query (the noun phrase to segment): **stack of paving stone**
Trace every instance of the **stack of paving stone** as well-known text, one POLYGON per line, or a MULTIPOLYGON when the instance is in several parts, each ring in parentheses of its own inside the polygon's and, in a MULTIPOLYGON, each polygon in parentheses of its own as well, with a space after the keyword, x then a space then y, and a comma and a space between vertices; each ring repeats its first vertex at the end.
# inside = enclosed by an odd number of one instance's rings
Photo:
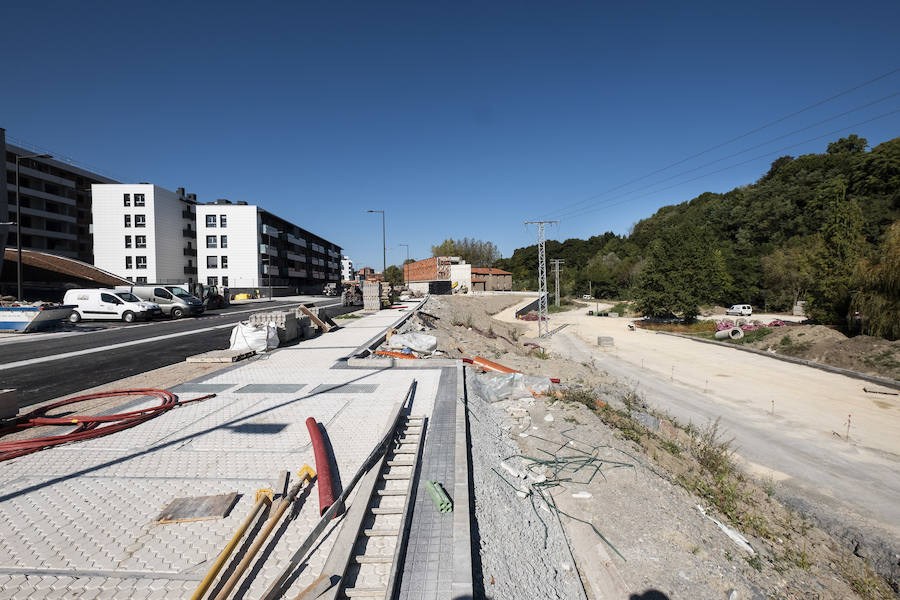
POLYGON ((370 282, 366 281, 363 286, 363 309, 367 311, 376 311, 381 309, 382 285, 380 282, 370 282))
POLYGON ((268 312, 252 313, 249 318, 250 325, 264 325, 271 322, 275 324, 277 331, 280 343, 285 343, 293 340, 298 337, 298 320, 296 316, 293 312, 281 311, 269 311, 268 312))
MULTIPOLYGON (((297 321, 299 335, 304 339, 308 339, 314 337, 317 329, 311 320, 309 316, 302 312, 299 308, 295 308, 293 313, 297 321)), ((317 317, 319 313, 319 307, 308 307, 308 310, 317 317)))

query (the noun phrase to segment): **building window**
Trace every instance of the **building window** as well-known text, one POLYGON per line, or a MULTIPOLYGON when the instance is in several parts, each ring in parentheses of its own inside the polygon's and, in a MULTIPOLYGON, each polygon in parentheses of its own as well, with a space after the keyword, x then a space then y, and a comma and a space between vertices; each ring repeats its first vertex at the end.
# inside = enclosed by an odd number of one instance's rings
POLYGON ((132 256, 126 256, 125 259, 125 268, 128 269, 132 269, 133 267, 133 261, 132 256))
POLYGON ((129 228, 131 227, 131 215, 124 215, 124 227, 129 228))
POLYGON ((212 269, 217 268, 217 257, 215 256, 207 256, 207 268, 208 268, 212 269))
POLYGON ((131 201, 130 194, 126 193, 125 192, 123 200, 124 204, 125 207, 129 207, 131 205, 131 201))
POLYGON ((221 237, 220 235, 220 247, 223 248, 227 248, 227 237, 226 235, 222 235, 221 237))
POLYGON ((142 214, 137 214, 133 217, 135 217, 135 227, 141 228, 146 226, 146 216, 142 214))
POLYGON ((223 268, 223 269, 228 267, 228 257, 226 256, 221 256, 221 268, 223 268))
POLYGON ((141 276, 136 278, 136 283, 143 284, 147 283, 147 277, 145 276, 141 276))
POLYGON ((132 246, 132 236, 126 234, 125 239, 125 248, 131 248, 132 246))
POLYGON ((214 286, 218 285, 218 277, 216 276, 208 276, 207 279, 207 285, 214 286))
POLYGON ((212 235, 214 236, 206 236, 206 247, 209 248, 216 248, 217 246, 217 240, 216 236, 212 235))
POLYGON ((145 206, 145 199, 144 194, 134 194, 134 206, 137 207, 141 207, 145 206))
POLYGON ((216 219, 216 215, 206 215, 206 226, 209 228, 215 228, 217 223, 216 219))
POLYGON ((145 248, 147 247, 146 236, 144 235, 139 235, 135 236, 135 247, 138 248, 145 248))
POLYGON ((147 260, 146 256, 136 256, 136 268, 139 269, 146 269, 147 267, 147 260))
POLYGON ((228 276, 223 276, 222 279, 222 285, 227 287, 229 284, 229 280, 228 276))
POLYGON ((227 224, 227 216, 225 215, 220 215, 219 224, 220 228, 226 228, 227 224))

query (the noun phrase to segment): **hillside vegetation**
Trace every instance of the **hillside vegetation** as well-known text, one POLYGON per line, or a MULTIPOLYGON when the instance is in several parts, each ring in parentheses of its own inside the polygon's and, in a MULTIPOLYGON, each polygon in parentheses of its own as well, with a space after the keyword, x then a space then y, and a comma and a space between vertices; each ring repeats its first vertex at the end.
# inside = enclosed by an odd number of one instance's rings
MULTIPOLYGON (((582 295, 590 289, 595 297, 633 299, 644 314, 694 316, 701 304, 749 303, 767 310, 789 310, 797 300, 807 300, 810 315, 819 322, 847 327, 851 311, 861 311, 864 331, 894 339, 900 336, 900 274, 900 137, 868 150, 866 140, 853 135, 828 144, 827 153, 779 157, 758 181, 723 194, 705 193, 691 200, 659 209, 654 215, 638 222, 629 235, 619 236, 609 232, 589 238, 547 242, 547 256, 566 260, 561 277, 562 293, 582 295)), ((536 288, 537 246, 517 249, 510 258, 497 260, 494 265, 512 272, 516 287, 536 288)))

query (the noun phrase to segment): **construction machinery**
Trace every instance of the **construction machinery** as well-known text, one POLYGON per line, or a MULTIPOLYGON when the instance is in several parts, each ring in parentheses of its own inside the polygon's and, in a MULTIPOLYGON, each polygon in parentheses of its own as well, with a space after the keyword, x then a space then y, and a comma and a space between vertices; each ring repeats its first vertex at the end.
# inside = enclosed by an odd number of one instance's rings
POLYGON ((221 287, 214 285, 206 285, 198 282, 189 285, 188 289, 191 293, 202 301, 205 309, 216 309, 226 307, 230 305, 230 297, 228 292, 228 288, 221 287))

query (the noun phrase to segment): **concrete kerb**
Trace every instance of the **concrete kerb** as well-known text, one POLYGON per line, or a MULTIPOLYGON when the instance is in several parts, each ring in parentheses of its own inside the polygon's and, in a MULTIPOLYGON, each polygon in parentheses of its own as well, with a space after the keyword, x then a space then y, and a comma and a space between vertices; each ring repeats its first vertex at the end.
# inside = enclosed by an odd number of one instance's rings
POLYGON ((453 558, 451 588, 451 598, 463 600, 474 597, 472 554, 477 550, 471 547, 471 526, 469 472, 468 466, 469 454, 465 390, 464 366, 461 360, 456 363, 457 381, 457 395, 455 441, 455 461, 454 498, 455 502, 453 518, 453 558))
POLYGON ((833 373, 842 375, 894 389, 900 389, 900 381, 884 377, 874 376, 847 369, 824 364, 813 361, 782 355, 753 348, 747 348, 734 344, 671 332, 657 331, 657 334, 667 335, 691 340, 703 343, 712 344, 737 350, 752 353, 769 358, 810 367, 833 373))

